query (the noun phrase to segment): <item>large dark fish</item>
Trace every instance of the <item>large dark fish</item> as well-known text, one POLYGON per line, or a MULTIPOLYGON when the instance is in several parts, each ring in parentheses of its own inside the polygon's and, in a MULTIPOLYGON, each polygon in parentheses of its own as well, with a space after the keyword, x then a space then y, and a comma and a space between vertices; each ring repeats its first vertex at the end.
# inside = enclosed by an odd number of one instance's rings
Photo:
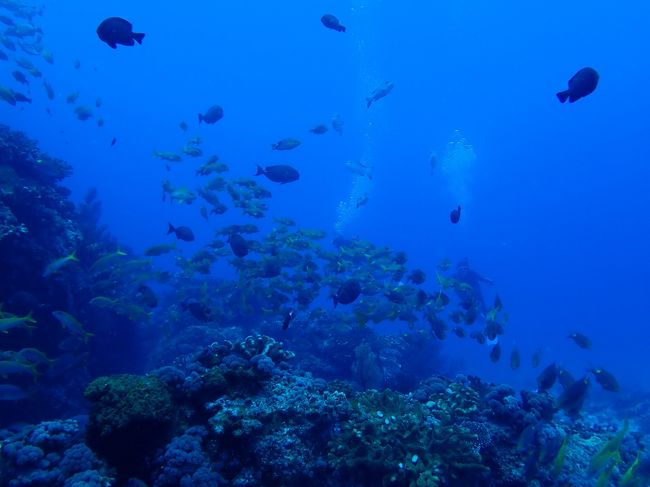
POLYGON ((369 97, 366 98, 367 108, 369 108, 373 103, 386 96, 393 90, 394 86, 393 82, 387 82, 380 87, 374 90, 369 97))
POLYGON ((234 255, 240 258, 245 257, 249 253, 248 244, 245 238, 238 234, 233 234, 228 238, 228 242, 234 255))
POLYGON ((204 114, 198 114, 199 123, 204 122, 208 124, 213 124, 222 119, 224 114, 223 108, 218 105, 214 105, 209 108, 204 114))
POLYGON ((350 304, 356 300, 359 296, 361 292, 361 286, 359 282, 355 279, 349 279, 340 286, 333 298, 335 308, 339 304, 350 304))
POLYGON ((549 389, 555 384, 557 377, 558 372, 558 368, 556 364, 552 363, 544 369, 541 373, 537 378, 538 387, 538 391, 541 392, 545 391, 549 389))
POLYGON ((340 32, 346 32, 346 27, 342 25, 339 21, 334 15, 330 14, 326 14, 321 17, 321 21, 324 26, 330 29, 340 32))
POLYGON ((299 179, 299 174, 296 169, 288 165, 275 165, 264 168, 258 165, 257 168, 256 176, 260 175, 264 175, 273 182, 284 184, 295 181, 299 179))
POLYGON ((576 416, 579 412, 583 404, 590 386, 590 383, 587 377, 583 377, 567 387, 559 397, 556 402, 557 407, 564 410, 570 416, 576 416))
POLYGON ((102 41, 108 44, 111 48, 116 49, 117 45, 133 46, 137 41, 140 45, 145 35, 144 33, 134 33, 132 24, 127 20, 117 17, 110 17, 101 22, 97 29, 97 34, 102 41))
POLYGON ((601 368, 591 369, 591 371, 596 380, 601 386, 604 389, 611 392, 617 392, 620 390, 620 386, 616 378, 609 372, 601 368))
POLYGON ((189 242, 195 239, 194 235, 192 231, 189 227, 185 226, 175 227, 170 223, 168 223, 169 226, 167 234, 170 234, 174 233, 176 235, 177 239, 189 242))
POLYGON ((597 87, 599 80, 599 76, 596 70, 590 67, 585 67, 578 71, 568 82, 568 89, 557 93, 556 95, 561 103, 565 103, 567 99, 572 103, 592 93, 597 87))
POLYGON ((452 224, 456 224, 459 222, 461 214, 461 207, 460 205, 455 209, 453 209, 450 213, 450 220, 452 224))

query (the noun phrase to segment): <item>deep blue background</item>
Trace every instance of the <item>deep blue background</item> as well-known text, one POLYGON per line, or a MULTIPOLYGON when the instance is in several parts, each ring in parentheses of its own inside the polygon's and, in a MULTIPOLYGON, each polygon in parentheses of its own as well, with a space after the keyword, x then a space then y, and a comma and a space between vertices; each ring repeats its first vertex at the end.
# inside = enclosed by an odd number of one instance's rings
MULTIPOLYGON (((219 225, 246 220, 234 209, 206 224, 199 215, 199 203, 186 207, 161 203, 161 180, 197 187, 193 174, 201 160, 186 159, 167 173, 162 162, 150 156, 154 149, 179 151, 190 135, 203 135, 205 153, 218 153, 234 175, 251 176, 256 164, 291 163, 302 172, 299 183, 273 188, 270 216, 292 216, 302 225, 334 232, 338 202, 347 199, 354 179, 342 162, 361 158, 375 165, 370 201, 343 232, 408 251, 411 263, 427 271, 432 284, 435 266, 444 256, 455 260, 467 256, 475 269, 492 278, 512 318, 502 340, 506 359, 496 366, 487 361, 488 349, 450 337, 445 345, 449 356, 465 361, 468 371, 518 386, 533 387, 536 373, 528 367, 531 351, 543 346, 546 360, 557 360, 579 375, 587 366, 604 366, 617 374, 624 385, 650 387, 646 373, 650 296, 650 229, 648 225, 650 163, 650 70, 648 59, 650 4, 635 0, 624 8, 604 2, 412 2, 266 2, 245 0, 236 2, 48 2, 41 24, 46 45, 55 55, 55 65, 39 64, 58 96, 49 103, 39 80, 32 81, 33 105, 18 108, 0 103, 1 120, 37 139, 44 150, 73 164, 76 174, 67 182, 78 200, 89 186, 97 186, 105 207, 104 219, 119 239, 139 250, 166 239, 167 221, 191 226, 199 238, 192 250, 207 242, 219 225), (477 159, 459 175, 467 182, 467 193, 459 199, 442 167, 446 145, 457 129, 473 147, 477 159), (97 39, 95 29, 103 17, 124 16, 146 35, 142 46, 110 48, 97 39), (555 95, 579 68, 592 65, 602 76, 597 92, 573 105, 560 105, 555 95), (64 96, 78 89, 82 105, 102 97, 105 127, 76 120, 64 96), (308 133, 309 127, 328 122, 336 112, 345 120, 343 138, 332 131, 321 137, 308 133), (224 106, 225 118, 214 126, 197 125, 197 113, 216 103, 224 106), (364 98, 385 79, 395 83, 395 91, 368 110, 364 98), (575 329, 592 336, 595 349, 584 353, 565 337, 575 329), (289 153, 271 152, 270 143, 289 136, 301 138, 303 145, 289 153), (318 19, 326 12, 336 14, 349 31, 344 34, 325 29, 318 19), (514 343, 524 353, 524 370, 510 372, 507 357, 514 343), (447 215, 458 203, 464 207, 461 223, 452 227, 447 215), (429 163, 432 150, 440 161, 432 176, 429 163), (191 125, 187 135, 177 127, 182 120, 191 125)), ((13 64, 3 62, 0 83, 18 89, 10 74, 13 64)))

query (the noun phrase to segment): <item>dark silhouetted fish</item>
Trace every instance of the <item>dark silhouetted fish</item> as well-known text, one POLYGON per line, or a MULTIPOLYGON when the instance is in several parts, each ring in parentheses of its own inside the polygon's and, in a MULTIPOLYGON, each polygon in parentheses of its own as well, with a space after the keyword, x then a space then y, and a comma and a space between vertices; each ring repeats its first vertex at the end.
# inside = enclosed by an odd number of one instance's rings
POLYGON ((595 378, 602 388, 608 391, 613 392, 619 392, 620 388, 619 384, 616 378, 609 372, 601 368, 597 368, 591 370, 591 371, 595 378))
POLYGON ((564 410, 570 416, 576 416, 581 409, 589 389, 590 383, 588 377, 583 377, 575 382, 565 389, 556 402, 556 406, 564 410))
POLYGON ((256 176, 261 175, 265 175, 270 180, 277 183, 284 184, 295 181, 299 179, 299 174, 297 170, 291 166, 287 165, 275 165, 264 168, 258 165, 257 168, 256 176))
POLYGON ((26 77, 21 71, 16 70, 11 73, 14 79, 20 83, 26 85, 30 84, 26 77))
POLYGON ((585 349, 589 349, 592 347, 592 343, 590 339, 582 333, 577 332, 569 335, 568 334, 568 338, 572 339, 580 348, 585 349))
POLYGON ((328 125, 321 124, 316 126, 309 130, 312 133, 317 135, 321 135, 326 133, 330 129, 326 126, 328 125))
POLYGON ((330 14, 326 14, 321 17, 321 21, 324 26, 330 29, 340 32, 346 32, 346 27, 342 25, 339 21, 334 15, 330 14))
POLYGON ((408 277, 408 280, 412 282, 417 285, 423 284, 424 283, 426 279, 426 275, 423 271, 419 269, 416 269, 412 271, 408 277))
POLYGON ((366 98, 367 108, 369 108, 373 103, 386 96, 393 90, 394 86, 393 82, 385 82, 382 86, 374 90, 369 97, 366 98))
POLYGON ((552 363, 544 369, 541 373, 537 378, 538 388, 539 392, 545 391, 549 389, 554 385, 557 378, 558 368, 556 364, 552 363))
POLYGON ((249 252, 248 243, 245 238, 238 234, 233 234, 228 238, 228 242, 234 255, 240 258, 245 257, 249 252))
POLYGON ((569 387, 575 382, 575 378, 571 375, 569 371, 564 368, 565 367, 558 366, 557 373, 557 379, 563 389, 567 389, 569 387))
POLYGON ((339 303, 342 304, 350 304, 356 300, 359 296, 361 292, 361 286, 359 282, 355 279, 350 279, 345 282, 338 288, 337 293, 333 297, 334 306, 336 307, 339 303))
POLYGON ((490 354, 490 360, 495 363, 499 361, 501 356, 501 347, 499 343, 496 343, 492 348, 490 354))
POLYGON ((51 100, 54 100, 54 89, 51 84, 44 80, 43 82, 43 86, 45 89, 45 93, 47 94, 47 98, 51 100))
POLYGON ((289 325, 296 315, 295 310, 290 310, 285 316, 283 320, 282 329, 284 330, 288 329, 289 325))
POLYGON ((111 144, 109 145, 114 146, 116 144, 117 140, 114 136, 112 140, 111 139, 111 144))
POLYGON ((218 105, 213 105, 203 114, 198 114, 199 123, 204 122, 208 124, 213 124, 222 119, 224 114, 223 108, 218 105))
POLYGON ((536 368, 540 365, 541 361, 542 350, 540 349, 536 349, 531 358, 531 367, 536 368))
POLYGON ((170 223, 168 223, 169 226, 167 234, 170 234, 174 233, 176 235, 177 239, 189 242, 195 239, 194 235, 192 231, 189 227, 185 226, 175 227, 170 223))
POLYGON ((513 349, 511 353, 510 362, 510 366, 512 370, 516 370, 519 369, 521 362, 521 357, 519 352, 517 349, 513 349))
POLYGON ((114 49, 116 48, 118 44, 128 46, 133 46, 136 40, 140 45, 145 35, 144 33, 134 33, 132 24, 128 21, 122 18, 116 17, 110 17, 101 22, 97 29, 97 33, 100 39, 114 49))
POLYGON ((452 224, 456 224, 459 222, 461 214, 461 206, 459 205, 458 207, 450 212, 450 220, 452 224))
POLYGON ((599 76, 596 70, 590 67, 585 67, 578 71, 568 82, 568 89, 557 93, 556 95, 561 103, 565 103, 567 99, 572 103, 592 93, 597 87, 599 80, 599 76))
POLYGON ((13 95, 16 102, 20 102, 31 103, 32 99, 23 94, 12 90, 13 95))

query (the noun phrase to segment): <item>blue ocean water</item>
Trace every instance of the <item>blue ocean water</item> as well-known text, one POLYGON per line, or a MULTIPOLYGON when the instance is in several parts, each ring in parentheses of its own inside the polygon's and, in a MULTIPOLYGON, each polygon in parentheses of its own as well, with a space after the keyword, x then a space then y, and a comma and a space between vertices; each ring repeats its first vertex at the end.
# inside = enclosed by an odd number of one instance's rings
MULTIPOLYGON (((541 348, 544 363, 555 361, 579 377, 593 367, 604 367, 616 376, 626 394, 650 389, 646 372, 650 291, 649 164, 650 67, 647 62, 649 4, 637 1, 623 7, 604 2, 388 2, 384 1, 244 2, 47 2, 32 22, 42 29, 42 46, 54 54, 53 64, 34 58, 43 78, 30 78, 27 89, 12 79, 16 56, 32 58, 17 51, 0 64, 0 85, 27 93, 32 104, 0 104, 0 122, 33 138, 44 152, 71 163, 74 173, 62 182, 80 203, 89 187, 97 188, 103 211, 101 221, 118 241, 139 256, 151 245, 169 241, 168 222, 191 227, 197 240, 177 243, 187 259, 214 239, 215 230, 231 224, 254 223, 267 233, 275 227, 274 217, 292 217, 300 227, 325 230, 329 237, 359 238, 406 252, 409 265, 425 270, 432 287, 439 264, 445 257, 455 263, 467 257, 472 268, 495 283, 482 286, 489 304, 498 293, 510 318, 500 339, 504 357, 496 364, 489 359, 490 347, 449 335, 440 348, 448 369, 521 389, 535 389, 539 370, 530 367, 530 356, 541 348), (291 164, 300 171, 300 181, 284 185, 261 181, 273 194, 264 219, 247 218, 234 208, 205 222, 199 211, 201 201, 185 206, 161 200, 161 183, 167 179, 175 186, 198 187, 196 168, 212 153, 230 166, 229 178, 251 178, 258 165, 291 164), (110 48, 98 39, 95 29, 104 18, 116 15, 128 19, 145 37, 141 45, 110 48), (593 66, 601 76, 596 92, 574 103, 559 104, 556 96, 580 67, 593 66), (201 136, 204 158, 168 163, 152 156, 153 151, 179 151, 193 136, 201 136), (213 125, 199 124, 197 115, 216 103, 224 108, 224 118, 213 125), (94 107, 91 120, 79 121, 65 96, 79 91, 77 104, 94 107), (366 108, 366 97, 386 80, 395 84, 390 94, 366 108), (344 121, 342 136, 331 129, 321 136, 308 131, 337 117, 344 121), (334 13, 347 28, 345 34, 324 27, 319 19, 326 12, 334 13), (355 175, 345 167, 349 159, 373 166, 372 178, 355 175), (271 151, 271 144, 287 137, 299 138, 302 145, 291 151, 271 151), (582 350, 566 336, 578 330, 593 340, 592 350, 582 350), (513 347, 522 353, 522 368, 512 371, 508 361, 513 347), (458 205, 463 208, 460 223, 451 225, 448 213, 458 205), (48 101, 41 79, 53 85, 56 97, 48 101)), ((382 334, 409 332, 406 323, 387 321, 374 327, 382 334)), ((213 278, 235 278, 233 267, 221 260, 211 269, 213 278)), ((127 346, 122 371, 119 354, 111 356, 115 372, 133 372, 127 346)), ((159 261, 162 268, 176 272, 173 257, 159 261)), ((607 402, 613 396, 593 391, 607 402)))

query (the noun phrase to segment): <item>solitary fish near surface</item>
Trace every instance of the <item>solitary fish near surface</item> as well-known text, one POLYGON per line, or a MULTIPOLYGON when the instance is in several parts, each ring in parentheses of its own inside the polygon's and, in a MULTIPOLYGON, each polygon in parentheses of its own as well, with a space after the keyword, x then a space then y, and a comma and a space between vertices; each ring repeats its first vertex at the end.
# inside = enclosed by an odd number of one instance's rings
POLYGON ((461 206, 459 205, 458 207, 450 212, 450 220, 452 224, 456 224, 459 222, 461 214, 461 206))
POLYGON ((330 29, 340 32, 346 32, 346 27, 342 25, 339 21, 334 15, 330 14, 326 14, 321 17, 321 21, 324 26, 330 29))
POLYGON ((389 94, 393 89, 395 85, 391 82, 386 81, 382 86, 377 88, 372 92, 370 96, 366 98, 367 109, 375 102, 383 98, 389 94))
POLYGON ((572 103, 592 93, 597 87, 599 80, 599 75, 596 70, 590 67, 585 67, 578 71, 568 82, 568 89, 557 93, 556 95, 561 103, 565 103, 567 99, 572 103))
MULTIPOLYGON (((213 105, 203 114, 199 114, 198 117, 199 123, 204 122, 208 124, 213 124, 222 119, 224 114, 223 108, 218 105, 213 105)), ((188 127, 185 125, 186 128, 182 130, 184 130, 188 127)))
POLYGON ((132 24, 128 21, 119 17, 110 17, 101 22, 97 29, 97 33, 100 39, 109 45, 111 48, 116 49, 117 44, 128 46, 133 46, 137 41, 140 45, 145 35, 144 33, 134 33, 132 24))

